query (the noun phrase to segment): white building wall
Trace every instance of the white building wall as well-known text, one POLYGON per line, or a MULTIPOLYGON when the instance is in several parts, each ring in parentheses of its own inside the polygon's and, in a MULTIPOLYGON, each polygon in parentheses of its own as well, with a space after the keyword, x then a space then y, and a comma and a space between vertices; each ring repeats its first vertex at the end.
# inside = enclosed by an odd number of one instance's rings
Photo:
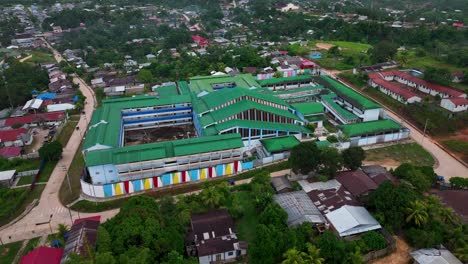
POLYGON ((380 111, 381 109, 379 108, 377 109, 369 109, 364 111, 363 120, 363 122, 374 121, 378 120, 379 118, 380 111))
POLYGON ((209 263, 214 262, 217 260, 216 255, 220 255, 222 261, 232 261, 236 258, 236 254, 235 250, 232 250, 232 251, 216 254, 200 257, 199 258, 199 263, 202 264, 211 264, 209 263), (229 253, 232 253, 231 257, 230 255, 229 257, 229 253))
POLYGON ((442 99, 441 102, 440 106, 452 112, 458 112, 467 111, 468 109, 468 105, 458 105, 458 106, 454 104, 454 103, 447 99, 442 99))

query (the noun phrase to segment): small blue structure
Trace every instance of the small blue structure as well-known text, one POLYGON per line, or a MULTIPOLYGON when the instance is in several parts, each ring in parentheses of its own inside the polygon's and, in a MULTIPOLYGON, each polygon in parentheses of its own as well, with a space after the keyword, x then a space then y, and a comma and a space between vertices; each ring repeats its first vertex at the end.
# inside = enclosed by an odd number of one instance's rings
POLYGON ((44 93, 37 95, 36 99, 47 100, 52 100, 56 98, 56 93, 44 93))
POLYGON ((31 91, 32 94, 37 94, 38 92, 38 91, 34 89, 34 90, 31 91))
POLYGON ((316 51, 312 51, 310 54, 310 58, 313 59, 320 59, 322 58, 322 54, 321 53, 316 51))
POLYGON ((74 97, 70 99, 71 101, 76 102, 78 101, 78 97, 76 94, 74 97))

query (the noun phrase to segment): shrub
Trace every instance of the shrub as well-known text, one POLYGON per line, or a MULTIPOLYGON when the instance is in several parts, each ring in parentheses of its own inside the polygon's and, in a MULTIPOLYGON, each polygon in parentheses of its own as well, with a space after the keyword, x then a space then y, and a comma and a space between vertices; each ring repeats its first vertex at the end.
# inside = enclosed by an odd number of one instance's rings
POLYGON ((381 234, 375 231, 369 231, 362 236, 362 239, 365 244, 370 251, 374 251, 378 250, 383 249, 387 246, 385 239, 381 234))

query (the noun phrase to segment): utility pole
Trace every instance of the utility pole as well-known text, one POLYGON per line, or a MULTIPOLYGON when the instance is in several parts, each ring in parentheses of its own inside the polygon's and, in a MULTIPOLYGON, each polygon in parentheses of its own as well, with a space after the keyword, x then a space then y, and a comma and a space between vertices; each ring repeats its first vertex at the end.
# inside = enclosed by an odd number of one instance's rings
POLYGON ((426 133, 427 124, 429 119, 426 119, 426 120, 423 132, 423 137, 422 137, 420 145, 422 145, 425 137, 426 133))

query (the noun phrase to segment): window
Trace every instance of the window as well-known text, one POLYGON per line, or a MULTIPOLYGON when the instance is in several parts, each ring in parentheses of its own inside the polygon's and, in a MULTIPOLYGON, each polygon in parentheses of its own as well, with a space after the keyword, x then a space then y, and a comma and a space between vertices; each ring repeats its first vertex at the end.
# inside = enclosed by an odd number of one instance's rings
POLYGON ((221 261, 221 254, 217 254, 216 257, 216 261, 221 261))
POLYGON ((231 250, 229 253, 228 251, 228 256, 232 256, 234 254, 231 250))

